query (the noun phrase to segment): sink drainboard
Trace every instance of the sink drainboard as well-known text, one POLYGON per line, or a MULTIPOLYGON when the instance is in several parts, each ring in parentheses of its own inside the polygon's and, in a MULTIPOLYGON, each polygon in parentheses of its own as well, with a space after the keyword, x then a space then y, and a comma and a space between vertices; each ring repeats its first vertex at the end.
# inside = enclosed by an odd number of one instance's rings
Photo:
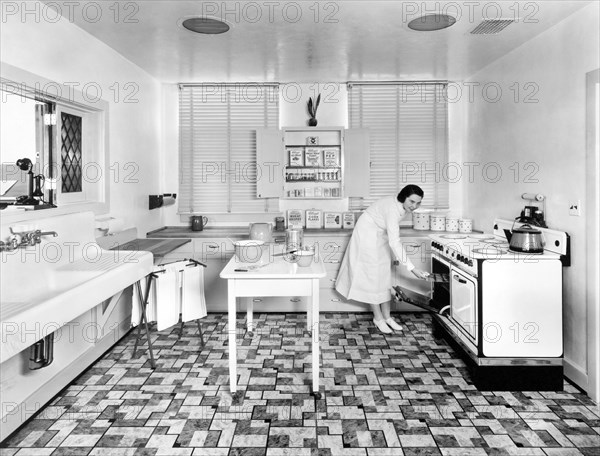
POLYGON ((107 254, 103 254, 99 256, 91 258, 82 258, 58 268, 61 271, 105 271, 121 265, 127 263, 127 259, 121 259, 113 253, 109 253, 107 254))

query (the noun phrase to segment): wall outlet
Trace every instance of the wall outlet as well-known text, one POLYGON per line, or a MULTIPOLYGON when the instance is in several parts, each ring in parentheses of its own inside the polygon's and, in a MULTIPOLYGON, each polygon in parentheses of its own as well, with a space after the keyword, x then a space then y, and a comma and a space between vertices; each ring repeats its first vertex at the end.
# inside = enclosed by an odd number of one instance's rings
POLYGON ((569 205, 569 215, 574 216, 581 216, 581 205, 580 200, 576 200, 578 201, 572 202, 569 205))

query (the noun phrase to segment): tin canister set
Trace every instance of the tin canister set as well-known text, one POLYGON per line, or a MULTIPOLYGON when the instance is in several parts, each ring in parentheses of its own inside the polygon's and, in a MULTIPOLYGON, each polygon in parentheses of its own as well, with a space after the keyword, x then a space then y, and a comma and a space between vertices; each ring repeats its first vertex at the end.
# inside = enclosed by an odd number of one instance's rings
POLYGON ((448 216, 444 214, 428 212, 429 211, 415 211, 413 214, 413 229, 418 230, 445 231, 450 232, 471 233, 473 228, 471 219, 448 216))

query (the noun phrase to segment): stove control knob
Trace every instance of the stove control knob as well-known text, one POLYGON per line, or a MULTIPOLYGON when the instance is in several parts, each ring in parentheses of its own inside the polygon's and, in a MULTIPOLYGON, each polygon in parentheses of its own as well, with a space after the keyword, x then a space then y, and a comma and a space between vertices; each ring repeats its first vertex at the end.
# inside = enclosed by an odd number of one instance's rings
POLYGON ((469 266, 473 266, 473 260, 468 260, 468 264, 469 266))
POLYGON ((457 254, 457 260, 461 262, 463 261, 463 256, 459 254, 458 256, 457 254))

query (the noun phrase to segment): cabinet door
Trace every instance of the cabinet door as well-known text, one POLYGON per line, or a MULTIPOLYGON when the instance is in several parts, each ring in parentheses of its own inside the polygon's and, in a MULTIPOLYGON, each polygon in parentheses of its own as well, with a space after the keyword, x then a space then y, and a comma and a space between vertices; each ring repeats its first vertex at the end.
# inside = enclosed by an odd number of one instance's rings
POLYGON ((261 128, 256 130, 257 144, 257 171, 260 175, 257 181, 257 198, 264 198, 281 197, 283 186, 284 158, 283 135, 281 131, 276 129, 261 128))
POLYGON ((369 197, 370 175, 370 139, 368 129, 349 129, 344 131, 344 197, 369 197))

